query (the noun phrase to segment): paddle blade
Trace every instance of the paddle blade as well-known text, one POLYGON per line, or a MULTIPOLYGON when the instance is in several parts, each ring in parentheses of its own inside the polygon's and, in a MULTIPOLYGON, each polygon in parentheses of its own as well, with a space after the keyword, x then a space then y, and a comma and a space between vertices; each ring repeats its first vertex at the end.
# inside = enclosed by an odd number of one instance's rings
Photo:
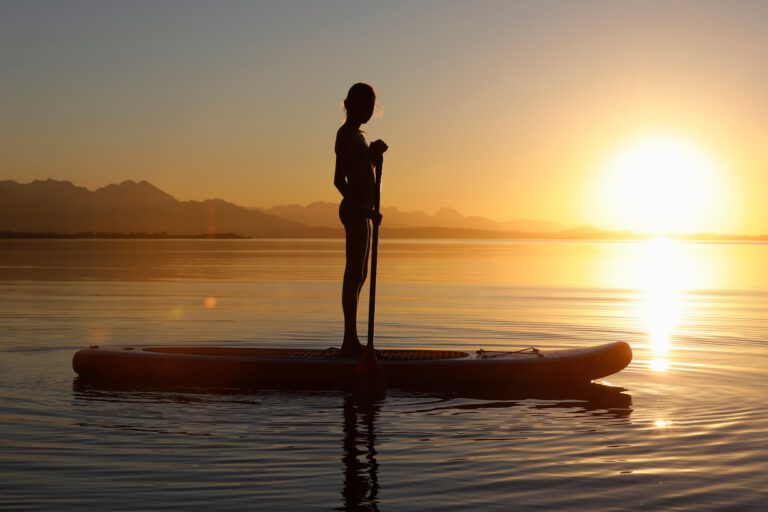
POLYGON ((356 392, 364 393, 368 394, 379 393, 385 390, 386 386, 383 369, 379 361, 373 348, 373 344, 368 343, 364 349, 355 371, 355 377, 354 388, 356 392))

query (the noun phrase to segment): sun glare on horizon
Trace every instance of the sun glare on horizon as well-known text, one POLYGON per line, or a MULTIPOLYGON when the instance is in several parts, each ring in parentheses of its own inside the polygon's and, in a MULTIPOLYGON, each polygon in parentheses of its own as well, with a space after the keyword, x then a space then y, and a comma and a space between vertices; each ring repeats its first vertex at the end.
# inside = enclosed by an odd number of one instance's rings
POLYGON ((604 223, 614 228, 657 234, 713 232, 722 228, 725 217, 723 205, 725 192, 721 182, 722 174, 715 159, 702 148, 693 142, 684 138, 668 135, 650 135, 633 141, 621 148, 608 158, 602 170, 597 205, 604 223))

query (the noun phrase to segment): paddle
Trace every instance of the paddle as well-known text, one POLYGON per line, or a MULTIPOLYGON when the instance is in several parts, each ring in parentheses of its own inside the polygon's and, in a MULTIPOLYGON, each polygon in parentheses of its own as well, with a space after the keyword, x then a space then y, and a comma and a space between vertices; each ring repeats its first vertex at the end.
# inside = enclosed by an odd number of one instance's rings
POLYGON ((380 210, 381 183, 383 163, 383 156, 380 156, 376 166, 376 170, 374 194, 374 215, 371 254, 369 312, 368 333, 368 340, 356 369, 355 382, 355 390, 365 392, 379 392, 385 390, 385 383, 383 370, 374 350, 374 327, 378 245, 379 225, 378 221, 380 210))

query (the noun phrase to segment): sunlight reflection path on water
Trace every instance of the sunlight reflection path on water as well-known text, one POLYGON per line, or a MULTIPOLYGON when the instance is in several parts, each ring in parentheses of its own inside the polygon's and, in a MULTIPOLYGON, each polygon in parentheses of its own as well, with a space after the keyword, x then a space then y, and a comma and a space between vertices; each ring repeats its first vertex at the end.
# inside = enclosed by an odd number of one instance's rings
POLYGON ((638 292, 638 300, 630 306, 629 317, 634 317, 638 327, 647 334, 647 346, 651 356, 647 366, 653 371, 660 372, 669 371, 681 324, 689 323, 690 307, 690 293, 702 290, 714 289, 724 277, 718 274, 717 262, 712 258, 702 257, 701 252, 692 251, 692 246, 683 242, 661 238, 625 246, 626 253, 613 260, 614 265, 609 273, 614 288, 629 288, 638 292))

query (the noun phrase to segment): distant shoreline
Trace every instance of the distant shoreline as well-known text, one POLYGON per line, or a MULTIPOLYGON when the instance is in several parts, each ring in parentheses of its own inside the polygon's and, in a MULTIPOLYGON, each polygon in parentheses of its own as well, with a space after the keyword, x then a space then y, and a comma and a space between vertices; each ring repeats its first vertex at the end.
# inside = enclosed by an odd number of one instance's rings
MULTIPOLYGON (((394 239, 475 240, 562 240, 585 241, 633 241, 653 239, 657 236, 628 232, 598 231, 572 231, 541 233, 487 231, 458 228, 398 228, 386 229, 382 227, 382 237, 394 239)), ((343 229, 317 228, 313 229, 271 231, 248 236, 235 233, 170 234, 165 232, 153 233, 133 232, 129 233, 109 232, 80 232, 76 233, 0 231, 0 239, 85 239, 108 240, 112 239, 125 240, 177 240, 190 239, 194 240, 213 239, 227 240, 290 239, 344 239, 343 229)), ((768 235, 684 234, 686 235, 664 235, 668 239, 687 241, 737 242, 768 242, 768 235)))
POLYGON ((178 235, 163 233, 112 233, 92 232, 70 233, 42 232, 0 232, 0 239, 245 239, 250 238, 232 233, 222 233, 190 235, 178 235))

